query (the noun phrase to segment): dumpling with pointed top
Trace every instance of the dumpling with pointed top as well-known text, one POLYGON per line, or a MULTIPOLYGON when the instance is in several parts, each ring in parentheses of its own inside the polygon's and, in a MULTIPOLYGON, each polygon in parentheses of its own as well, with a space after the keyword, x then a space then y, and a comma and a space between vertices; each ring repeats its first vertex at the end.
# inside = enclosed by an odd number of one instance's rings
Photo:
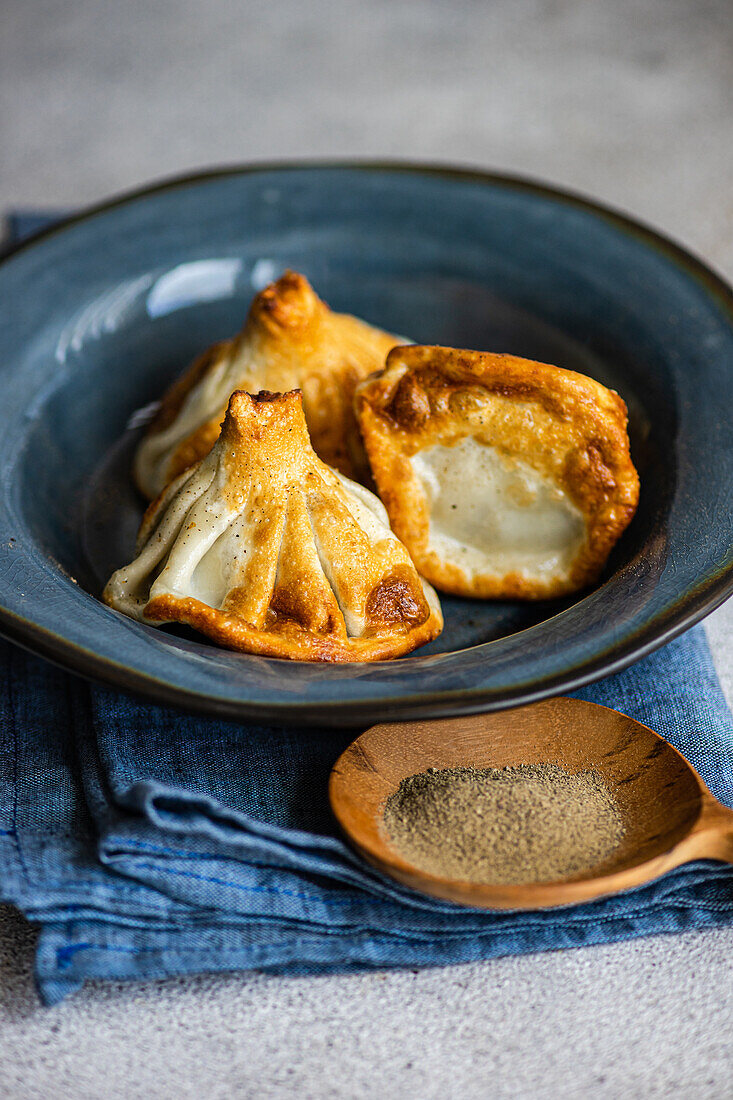
POLYGON ((574 592, 596 581, 611 550, 632 519, 639 496, 639 478, 630 458, 626 407, 619 395, 588 377, 550 365, 509 356, 447 348, 410 346, 392 350, 384 372, 356 389, 357 414, 377 488, 396 534, 406 545, 419 571, 441 591, 484 598, 548 598, 574 592))
POLYGON ((372 493, 324 464, 311 448, 299 391, 283 394, 232 394, 219 440, 203 460, 178 477, 149 508, 141 525, 135 561, 114 573, 104 591, 104 600, 113 608, 146 623, 183 622, 230 648, 269 656, 315 661, 370 661, 402 656, 437 636, 444 623, 435 591, 419 577, 407 551, 391 531, 384 507, 372 493))
POLYGON ((134 476, 140 491, 151 500, 174 478, 209 452, 219 435, 230 395, 236 390, 286 392, 296 388, 302 390, 305 415, 315 452, 326 462, 348 476, 362 481, 370 475, 353 412, 353 396, 356 385, 372 372, 383 369, 387 352, 404 341, 349 315, 332 312, 315 293, 305 277, 290 270, 254 298, 244 328, 237 337, 211 346, 167 392, 157 415, 138 448, 134 462, 134 476))

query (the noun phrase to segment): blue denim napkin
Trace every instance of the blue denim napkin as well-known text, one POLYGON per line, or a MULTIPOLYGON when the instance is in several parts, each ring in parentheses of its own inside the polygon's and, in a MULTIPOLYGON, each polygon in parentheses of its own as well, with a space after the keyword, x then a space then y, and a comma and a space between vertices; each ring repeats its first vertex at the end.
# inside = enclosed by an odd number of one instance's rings
MULTIPOLYGON (((246 969, 307 973, 374 967, 436 965, 624 939, 647 934, 722 925, 733 921, 733 868, 711 862, 694 863, 636 891, 582 906, 528 913, 495 913, 459 908, 406 891, 368 868, 339 838, 328 808, 327 779, 331 765, 355 734, 246 725, 188 716, 90 685, 0 640, 0 898, 18 906, 39 928, 36 979, 44 1003, 54 1004, 89 978, 140 979, 195 972, 246 969)), ((579 697, 614 707, 655 728, 688 757, 717 796, 733 806, 733 725, 700 626, 625 671, 576 693, 579 697)))

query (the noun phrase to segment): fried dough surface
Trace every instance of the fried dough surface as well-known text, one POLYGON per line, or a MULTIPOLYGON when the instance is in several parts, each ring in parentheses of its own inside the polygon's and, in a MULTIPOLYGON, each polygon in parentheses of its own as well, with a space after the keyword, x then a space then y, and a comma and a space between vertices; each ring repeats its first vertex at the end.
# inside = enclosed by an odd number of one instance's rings
POLYGON ((135 561, 114 573, 104 591, 107 604, 138 620, 154 624, 173 621, 186 624, 230 648, 263 655, 313 661, 373 661, 404 655, 439 634, 443 623, 438 597, 429 585, 419 577, 407 551, 391 531, 384 507, 372 493, 327 466, 316 455, 309 440, 300 391, 282 394, 236 392, 231 397, 221 435, 208 456, 174 480, 147 511, 140 530, 135 561))
POLYGON ((441 591, 484 598, 549 598, 574 592, 596 581, 611 550, 632 519, 638 502, 639 479, 630 457, 626 406, 619 395, 588 377, 553 366, 509 356, 447 348, 411 346, 392 349, 384 372, 357 387, 355 408, 375 481, 394 531, 407 547, 420 573, 441 591))
POLYGON ((372 372, 383 368, 388 351, 402 340, 349 315, 332 312, 316 294, 305 277, 290 270, 254 298, 243 330, 235 338, 218 343, 206 350, 168 391, 136 454, 133 473, 139 490, 151 500, 174 478, 206 455, 218 438, 230 396, 235 390, 287 392, 296 388, 302 389, 304 410, 314 449, 325 462, 357 481, 368 478, 368 467, 353 413, 353 396, 356 385, 372 372))

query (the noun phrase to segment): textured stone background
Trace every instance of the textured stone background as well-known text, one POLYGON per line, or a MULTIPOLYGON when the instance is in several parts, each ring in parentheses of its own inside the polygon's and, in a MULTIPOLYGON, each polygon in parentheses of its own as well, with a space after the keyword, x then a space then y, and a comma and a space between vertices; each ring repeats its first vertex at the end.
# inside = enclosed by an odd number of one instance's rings
MULTIPOLYGON (((733 277, 733 11, 729 0, 315 0, 273 0, 268 4, 230 0, 2 0, 0 7, 0 211, 15 205, 75 206, 171 173, 226 162, 281 157, 388 156, 461 162, 534 175, 587 192, 656 224, 733 277)), ((142 986, 94 985, 52 1011, 38 1007, 30 977, 34 934, 15 913, 0 909, 0 1091, 7 1098, 186 1097, 532 1097, 725 1097, 733 1095, 733 930, 681 935, 441 970, 286 980, 252 975, 177 980, 142 986)), ((728 606, 707 620, 716 660, 730 699, 733 688, 733 613, 728 606)))

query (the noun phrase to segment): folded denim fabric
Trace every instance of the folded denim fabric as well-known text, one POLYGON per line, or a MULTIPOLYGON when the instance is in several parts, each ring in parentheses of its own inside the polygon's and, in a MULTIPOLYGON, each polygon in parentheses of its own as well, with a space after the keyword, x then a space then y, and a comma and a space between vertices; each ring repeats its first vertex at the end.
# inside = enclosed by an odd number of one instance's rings
MULTIPOLYGON (((694 863, 636 891, 581 906, 527 913, 486 912, 453 906, 408 891, 371 870, 340 840, 328 808, 328 770, 354 733, 254 726, 187 716, 90 685, 6 643, 0 643, 3 673, 0 697, 0 895, 41 926, 35 974, 43 1001, 51 1005, 88 978, 146 978, 208 970, 260 969, 307 972, 364 967, 423 966, 601 942, 666 931, 724 924, 733 920, 733 868, 710 861, 694 863)), ((733 805, 733 725, 718 683, 701 626, 622 673, 578 692, 577 696, 617 708, 658 730, 688 757, 718 796, 733 805)))
MULTIPOLYGON (((733 923, 733 868, 707 860, 691 864, 637 890, 586 905, 533 912, 490 912, 453 906, 404 889, 371 869, 341 841, 328 808, 327 781, 331 766, 355 732, 255 726, 191 716, 138 701, 78 679, 8 643, 0 641, 0 895, 40 926, 35 975, 43 1002, 53 1004, 91 978, 141 979, 196 972, 259 969, 297 974, 376 967, 438 965, 733 923)), ((719 685, 702 628, 697 627, 623 672, 579 691, 576 696, 618 709, 659 731, 688 758, 718 797, 733 806, 733 723, 719 685)))

